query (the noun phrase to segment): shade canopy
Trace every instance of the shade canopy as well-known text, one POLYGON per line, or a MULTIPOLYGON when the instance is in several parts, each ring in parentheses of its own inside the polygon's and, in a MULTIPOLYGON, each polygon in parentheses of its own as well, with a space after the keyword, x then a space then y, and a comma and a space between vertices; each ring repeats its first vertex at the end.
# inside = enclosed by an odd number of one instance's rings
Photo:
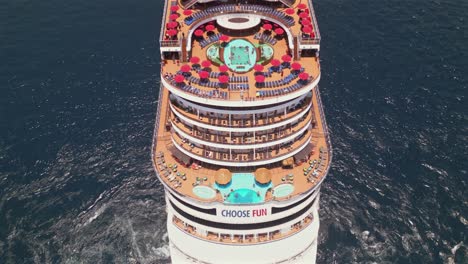
POLYGON ((221 72, 227 72, 229 70, 228 66, 224 65, 223 65, 219 66, 220 73, 221 72))
POLYGON ((300 23, 303 25, 311 25, 311 21, 308 19, 304 18, 300 20, 300 23))
POLYGON ((281 28, 277 28, 273 31, 277 34, 280 35, 284 33, 284 30, 281 28))
POLYGON ((290 57, 292 56, 290 56, 286 54, 282 56, 282 60, 285 62, 290 62, 292 58, 290 57))
POLYGON ((184 15, 189 16, 192 14, 192 10, 186 9, 188 10, 184 10, 183 13, 184 15))
POLYGON ((277 59, 273 59, 272 61, 271 59, 271 64, 274 66, 278 66, 282 63, 277 59))
POLYGON ((297 8, 300 9, 304 9, 308 6, 305 5, 307 4, 301 3, 297 5, 297 8))
POLYGON ((309 74, 304 72, 303 72, 299 74, 299 78, 302 80, 307 80, 309 78, 309 74))
POLYGON ((191 70, 191 66, 186 64, 184 66, 183 64, 180 68, 181 71, 184 72, 189 72, 191 70))
POLYGON ((191 63, 195 64, 199 63, 200 59, 199 57, 193 56, 195 57, 191 57, 190 60, 191 63))
POLYGON ((225 75, 219 75, 218 78, 219 82, 222 83, 227 83, 229 80, 229 76, 225 75))
POLYGON ((179 6, 175 5, 173 6, 171 6, 170 10, 173 11, 178 11, 179 10, 179 6))
POLYGON ((301 12, 299 15, 300 18, 308 18, 309 16, 309 14, 305 12, 301 12))
POLYGON ((166 25, 167 28, 172 28, 170 29, 175 28, 179 25, 178 24, 176 21, 171 21, 170 23, 169 21, 166 25))
POLYGON ((287 8, 287 10, 286 8, 284 12, 289 15, 291 15, 295 13, 295 11, 291 8, 287 8))
POLYGON ((209 73, 206 71, 200 71, 198 72, 200 77, 200 78, 204 78, 204 79, 209 77, 209 73))
POLYGON ((229 36, 225 35, 222 35, 218 38, 222 41, 228 41, 229 40, 229 36))
POLYGON ((255 179, 258 183, 262 184, 266 184, 270 182, 271 180, 271 173, 268 169, 264 168, 260 168, 255 171, 255 179))
POLYGON ((271 30, 272 29, 272 25, 270 24, 264 24, 263 27, 265 30, 271 30))
POLYGON ((226 169, 222 168, 224 169, 220 169, 216 172, 215 179, 216 183, 223 185, 224 185, 228 184, 231 180, 232 179, 232 175, 230 171, 227 169, 226 169))
POLYGON ((172 36, 173 36, 177 35, 177 30, 173 29, 170 29, 166 31, 167 35, 172 36))
POLYGON ((211 62, 207 60, 203 60, 205 61, 202 61, 201 65, 206 68, 211 66, 211 62))
POLYGON ((181 74, 179 74, 175 76, 175 81, 178 83, 180 83, 184 81, 185 79, 185 77, 181 74))
POLYGON ((260 64, 255 64, 254 66, 254 70, 257 71, 262 71, 264 68, 264 66, 260 64))
POLYGON ((313 32, 312 28, 309 26, 307 26, 302 29, 302 30, 304 33, 308 33, 309 34, 313 32))
POLYGON ((291 68, 294 70, 300 70, 302 68, 301 64, 297 62, 293 62, 291 65, 291 68))
POLYGON ((208 31, 213 31, 215 28, 215 26, 211 24, 208 25, 204 28, 208 31))
POLYGON ((173 13, 175 14, 172 14, 169 16, 170 20, 176 20, 179 16, 180 15, 173 13))
POLYGON ((194 33, 196 37, 197 35, 198 37, 202 36, 204 32, 202 31, 204 30, 198 29, 197 30, 196 29, 194 33))
POLYGON ((255 78, 256 82, 261 83, 263 83, 265 80, 265 76, 263 75, 259 75, 255 76, 255 78))

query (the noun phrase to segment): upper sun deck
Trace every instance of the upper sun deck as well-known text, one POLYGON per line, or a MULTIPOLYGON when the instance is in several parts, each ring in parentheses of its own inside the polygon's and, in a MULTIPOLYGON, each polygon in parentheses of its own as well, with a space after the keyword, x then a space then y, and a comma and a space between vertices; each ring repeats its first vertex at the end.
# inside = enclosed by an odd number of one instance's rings
POLYGON ((313 10, 308 3, 296 3, 290 8, 275 8, 263 5, 236 5, 232 4, 214 5, 207 4, 204 9, 183 9, 175 1, 165 6, 164 19, 160 35, 161 53, 163 54, 162 81, 165 87, 175 94, 195 102, 213 105, 218 105, 224 101, 231 101, 231 106, 251 106, 276 103, 289 100, 307 93, 318 83, 320 76, 320 68, 318 57, 309 51, 319 49, 320 38, 313 10))

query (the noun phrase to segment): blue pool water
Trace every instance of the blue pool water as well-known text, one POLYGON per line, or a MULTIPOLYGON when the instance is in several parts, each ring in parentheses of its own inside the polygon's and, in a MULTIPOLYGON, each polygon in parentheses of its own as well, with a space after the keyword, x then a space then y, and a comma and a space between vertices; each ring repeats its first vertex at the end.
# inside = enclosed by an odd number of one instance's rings
POLYGON ((254 174, 250 173, 233 173, 231 183, 226 186, 222 186, 215 183, 212 188, 219 190, 224 198, 226 203, 237 204, 259 203, 264 201, 267 190, 272 187, 272 182, 264 185, 260 185, 256 183, 254 174))

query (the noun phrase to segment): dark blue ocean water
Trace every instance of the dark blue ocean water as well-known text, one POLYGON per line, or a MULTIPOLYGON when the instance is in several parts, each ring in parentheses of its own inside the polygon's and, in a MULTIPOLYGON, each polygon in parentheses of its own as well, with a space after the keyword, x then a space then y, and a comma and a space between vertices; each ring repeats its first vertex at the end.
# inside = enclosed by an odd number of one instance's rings
MULTIPOLYGON (((0 0, 0 263, 169 263, 162 187, 155 178, 150 161, 150 148, 158 89, 159 53, 156 41, 161 23, 162 2, 142 0, 128 1, 116 0, 74 1, 0 0)), ((425 0, 353 1, 316 0, 315 4, 322 36, 322 73, 321 90, 334 148, 334 164, 321 192, 321 222, 318 263, 456 263, 468 263, 467 235, 468 217, 467 173, 468 139, 467 87, 468 83, 468 2, 464 0, 429 1, 425 0)))

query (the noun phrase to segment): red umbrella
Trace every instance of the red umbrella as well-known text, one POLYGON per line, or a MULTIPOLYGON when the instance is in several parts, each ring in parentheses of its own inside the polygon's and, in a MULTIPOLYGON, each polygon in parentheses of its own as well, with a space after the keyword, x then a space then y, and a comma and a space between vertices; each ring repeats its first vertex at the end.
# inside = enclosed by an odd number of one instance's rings
POLYGON ((180 69, 182 72, 189 72, 191 70, 191 66, 186 64, 185 64, 181 66, 180 69))
POLYGON ((311 25, 311 21, 307 19, 301 19, 300 22, 302 25, 311 25))
POLYGON ((229 40, 229 37, 226 35, 221 35, 219 38, 220 40, 225 42, 229 40))
POLYGON ((306 4, 302 3, 301 3, 296 7, 299 9, 305 9, 307 7, 306 4))
POLYGON ((294 70, 300 70, 302 68, 301 64, 297 62, 293 62, 291 65, 291 68, 294 70))
POLYGON ((205 79, 209 77, 209 72, 205 71, 200 71, 198 72, 200 77, 201 78, 205 79))
POLYGON ((178 23, 174 21, 172 21, 166 24, 167 29, 168 28, 176 28, 178 25, 178 23))
POLYGON ((202 61, 201 65, 206 68, 211 66, 211 62, 207 60, 203 60, 205 61, 202 61))
POLYGON ((219 68, 220 71, 223 72, 227 72, 229 70, 228 66, 224 65, 221 65, 219 68))
POLYGON ((265 30, 271 30, 272 29, 272 25, 270 24, 264 24, 263 27, 265 30))
POLYGON ((313 32, 311 32, 310 35, 311 38, 315 38, 315 33, 313 32))
POLYGON ((277 59, 273 59, 272 61, 271 59, 271 63, 273 66, 277 66, 276 67, 280 65, 282 63, 277 59))
POLYGON ((291 15, 295 13, 295 11, 291 8, 287 8, 284 12, 289 15, 291 15))
POLYGON ((263 75, 259 75, 255 76, 255 78, 256 82, 261 83, 263 83, 265 80, 265 76, 263 75))
POLYGON ((254 66, 254 70, 259 72, 263 70, 264 68, 264 66, 260 64, 255 64, 254 66))
POLYGON ((222 83, 227 83, 229 80, 229 76, 225 75, 219 75, 218 78, 219 82, 222 83))
POLYGON ((197 30, 196 29, 194 33, 196 37, 197 35, 198 37, 202 36, 204 32, 202 31, 204 30, 198 29, 197 30))
POLYGON ((285 31, 281 28, 276 28, 275 31, 276 34, 279 35, 283 34, 284 32, 285 31))
POLYGON ((179 74, 175 76, 175 81, 178 83, 180 83, 184 81, 185 79, 185 77, 183 75, 179 74))
POLYGON ((170 10, 174 12, 179 10, 179 6, 175 5, 173 6, 171 6, 170 10))
POLYGON ((204 28, 208 31, 213 31, 215 28, 215 26, 211 24, 208 25, 204 28))
POLYGON ((190 62, 194 64, 198 64, 200 60, 200 58, 195 56, 190 58, 190 62))
POLYGON ((177 33, 177 30, 174 29, 170 29, 165 32, 170 36, 174 36, 177 35, 178 31, 177 33))
POLYGON ((285 62, 290 62, 292 58, 290 57, 292 56, 290 56, 286 54, 282 56, 282 60, 285 62))
POLYGON ((183 13, 184 15, 189 16, 192 14, 192 10, 186 9, 188 10, 184 10, 183 13))
POLYGON ((307 18, 310 16, 305 12, 301 12, 299 15, 300 18, 307 18))
POLYGON ((306 8, 302 11, 308 14, 310 13, 309 9, 307 8, 306 8))
POLYGON ((312 28, 309 26, 305 27, 302 29, 303 32, 309 34, 313 32, 312 28))
POLYGON ((309 78, 309 74, 305 72, 303 72, 299 74, 299 78, 302 80, 307 80, 309 78))
POLYGON ((173 13, 175 14, 172 14, 169 16, 170 20, 176 20, 179 16, 180 15, 173 13))

